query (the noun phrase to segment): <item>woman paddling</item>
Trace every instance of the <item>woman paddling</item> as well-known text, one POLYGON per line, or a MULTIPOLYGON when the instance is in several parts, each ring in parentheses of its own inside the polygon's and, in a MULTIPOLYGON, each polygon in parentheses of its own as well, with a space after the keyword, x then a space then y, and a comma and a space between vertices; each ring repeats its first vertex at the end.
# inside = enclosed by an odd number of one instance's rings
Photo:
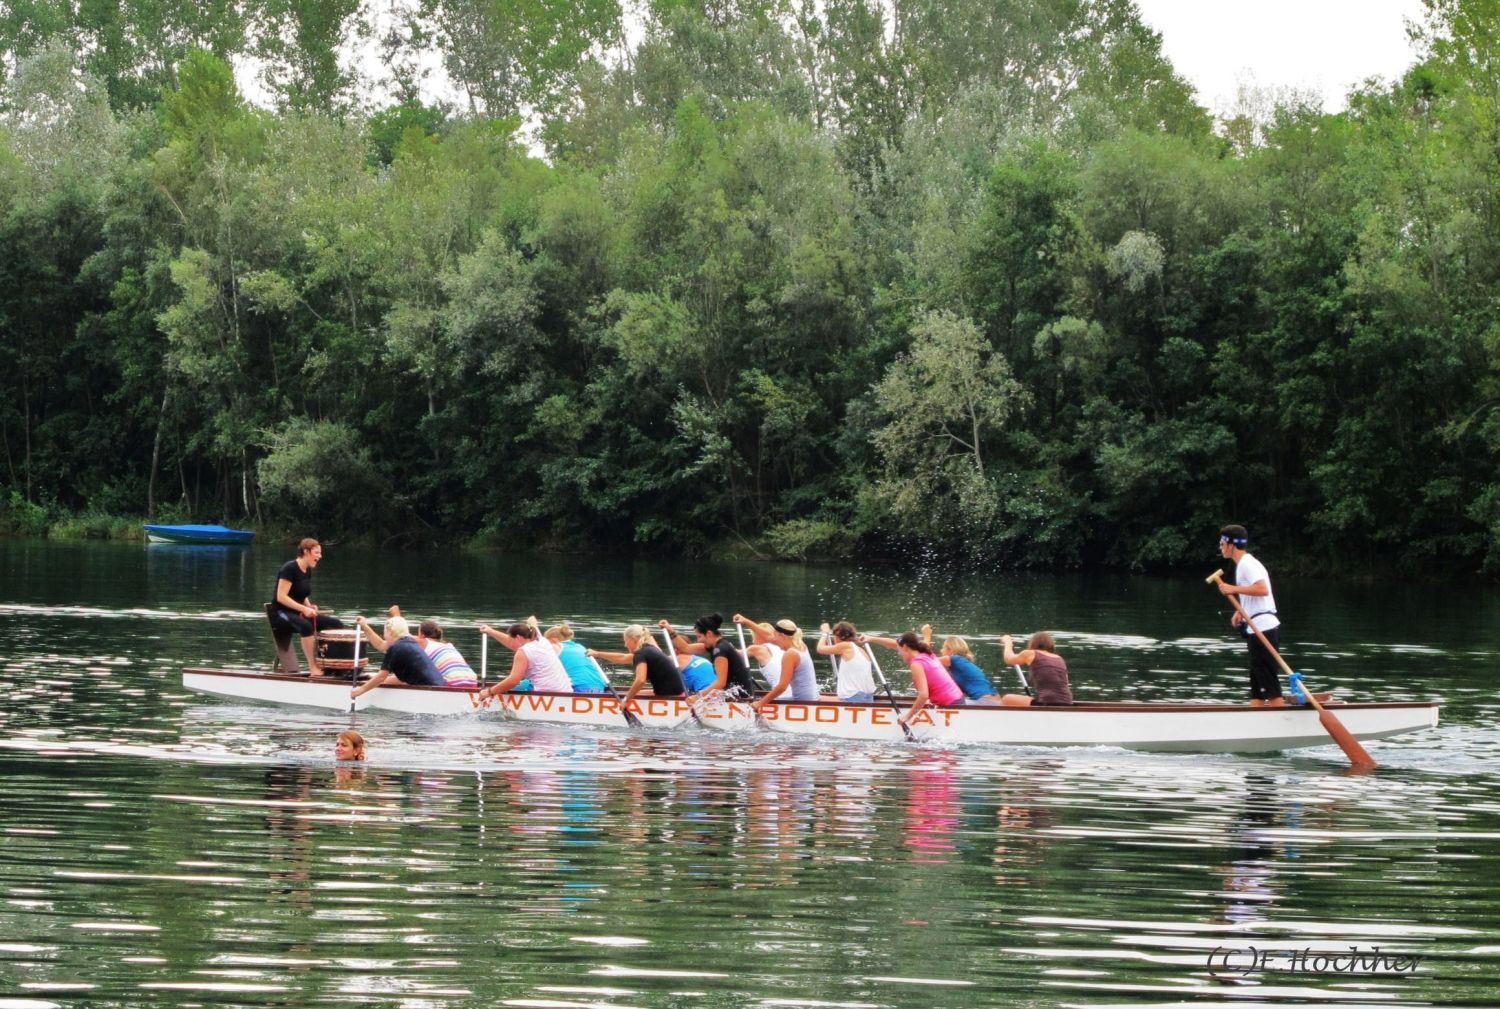
POLYGON ((574 631, 565 621, 548 629, 545 633, 545 637, 557 651, 575 693, 604 693, 609 691, 609 683, 602 673, 589 658, 584 647, 574 640, 574 631))
POLYGON ((483 624, 479 625, 481 632, 516 651, 510 673, 501 681, 481 691, 474 696, 474 703, 482 705, 490 699, 515 687, 523 680, 529 679, 534 690, 561 693, 573 693, 573 688, 562 663, 552 645, 541 637, 534 624, 516 623, 506 632, 501 632, 483 624))
POLYGON ((752 710, 757 714, 762 713, 764 706, 785 693, 790 700, 807 702, 819 700, 820 694, 812 658, 803 640, 800 628, 792 620, 784 618, 771 624, 760 624, 737 612, 732 619, 737 624, 751 628, 757 646, 767 649, 767 662, 762 664, 771 685, 770 690, 752 704, 752 710))
POLYGON ((590 649, 586 651, 586 656, 615 663, 633 665, 634 679, 621 703, 626 710, 649 681, 653 693, 658 697, 678 697, 684 694, 683 674, 668 656, 656 647, 647 631, 640 625, 629 625, 622 634, 627 651, 622 653, 590 649))
POLYGON ((909 725, 912 719, 925 708, 929 701, 937 705, 949 706, 964 704, 964 695, 927 643, 914 631, 907 631, 895 639, 883 637, 861 636, 860 643, 869 642, 897 650, 911 672, 917 697, 909 710, 898 719, 903 726, 909 725))
POLYGON ((836 694, 840 701, 861 702, 873 702, 875 686, 870 658, 857 642, 858 633, 855 625, 847 621, 841 621, 831 627, 825 622, 820 627, 821 638, 816 647, 819 654, 834 656, 838 660, 836 668, 836 694))
MULTIPOLYGON (((708 689, 721 690, 728 688, 740 690, 746 698, 755 695, 746 658, 721 635, 722 614, 714 613, 695 620, 694 627, 698 640, 691 644, 664 619, 658 624, 671 635, 678 652, 705 656, 714 664, 715 680, 708 689)), ((695 703, 704 691, 699 691, 688 699, 695 703)))
POLYGON ((1013 639, 1009 634, 1001 638, 1004 662, 1008 665, 1026 665, 1030 667, 1032 684, 1036 694, 1035 699, 1028 695, 1005 694, 1001 703, 1008 706, 1068 706, 1074 703, 1070 687, 1067 663, 1056 651, 1054 639, 1050 633, 1038 632, 1031 635, 1026 649, 1017 654, 1013 650, 1013 639))
MULTIPOLYGON (((945 637, 937 657, 963 692, 967 702, 991 705, 1003 704, 1002 698, 981 667, 976 663, 970 647, 964 638, 957 636, 945 637)), ((927 624, 922 627, 923 640, 929 644, 933 641, 932 626, 927 624)))

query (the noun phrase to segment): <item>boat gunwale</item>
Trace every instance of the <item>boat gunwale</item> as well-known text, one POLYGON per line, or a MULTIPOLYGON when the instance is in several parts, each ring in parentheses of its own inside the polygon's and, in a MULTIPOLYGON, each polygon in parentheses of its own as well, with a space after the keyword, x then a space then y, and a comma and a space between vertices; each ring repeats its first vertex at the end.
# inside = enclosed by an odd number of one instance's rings
MULTIPOLYGON (((1247 703, 1214 703, 1196 704, 1171 702, 1127 701, 1108 702, 1086 701, 1068 705, 1048 705, 1010 706, 989 704, 929 705, 933 709, 949 711, 1020 712, 1060 713, 1065 712, 1158 714, 1162 713, 1261 712, 1273 713, 1313 709, 1309 705, 1299 704, 1253 706, 1247 703)), ((313 677, 306 674, 267 673, 250 670, 226 670, 203 667, 182 667, 182 674, 202 674, 277 682, 317 685, 353 684, 352 680, 342 676, 313 677)), ((1441 701, 1421 701, 1347 702, 1335 700, 1324 702, 1324 706, 1348 710, 1403 708, 1441 708, 1441 701)), ((865 702, 834 699, 809 701, 778 699, 769 703, 776 705, 819 705, 856 708, 890 708, 889 700, 865 702)), ((477 693, 482 688, 396 683, 381 684, 383 690, 477 693)), ((521 696, 556 697, 581 696, 576 691, 522 691, 521 696)), ((639 700, 683 700, 682 695, 663 697, 648 693, 637 694, 639 700)), ((897 706, 908 707, 912 698, 897 695, 897 706)), ((582 696, 611 696, 602 692, 590 692, 582 696)))

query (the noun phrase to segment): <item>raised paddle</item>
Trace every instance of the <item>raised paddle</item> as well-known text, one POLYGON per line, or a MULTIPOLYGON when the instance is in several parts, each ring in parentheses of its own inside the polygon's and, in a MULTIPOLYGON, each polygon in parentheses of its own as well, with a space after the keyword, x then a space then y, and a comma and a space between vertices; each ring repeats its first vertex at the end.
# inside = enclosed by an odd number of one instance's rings
MULTIPOLYGON (((672 632, 666 627, 662 627, 661 630, 668 655, 675 666, 677 663, 677 657, 672 639, 672 632)), ((700 727, 705 726, 694 705, 689 701, 688 709, 693 721, 700 727)), ((685 679, 683 685, 685 692, 687 688, 685 679)))
POLYGON ((891 689, 879 665, 869 644, 865 642, 863 646, 870 661, 872 670, 884 691, 893 710, 897 715, 897 720, 902 729, 907 741, 915 741, 915 737, 910 728, 906 723, 900 720, 900 711, 891 689))
POLYGON ((630 728, 642 728, 643 724, 635 714, 627 709, 623 700, 596 659, 590 656, 590 660, 605 682, 609 692, 617 702, 627 724, 630 728))
MULTIPOLYGON (((1357 740, 1334 715, 1327 711, 1310 691, 1302 691, 1317 711, 1320 723, 1324 729, 1345 753, 1354 768, 1361 771, 1375 768, 1377 764, 1357 740)), ((1226 595, 1243 622, 1255 635, 1262 645, 1289 677, 1296 675, 1290 667, 1261 631, 1250 619, 1236 596, 1226 595)), ((1204 580, 1217 586, 1222 580, 1223 570, 1216 570, 1204 580)))
MULTIPOLYGON (((737 620, 736 625, 739 643, 739 651, 742 659, 749 669, 753 670, 744 635, 744 625, 737 620)), ((760 711, 751 708, 757 728, 769 731, 771 727, 760 711)), ((772 686, 768 679, 761 676, 768 693, 772 686)))

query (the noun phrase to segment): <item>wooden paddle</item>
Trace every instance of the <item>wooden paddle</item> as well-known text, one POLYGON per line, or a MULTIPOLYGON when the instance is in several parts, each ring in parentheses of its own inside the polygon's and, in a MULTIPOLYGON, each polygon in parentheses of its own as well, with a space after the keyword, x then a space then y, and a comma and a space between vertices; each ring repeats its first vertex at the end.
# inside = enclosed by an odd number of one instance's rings
POLYGON ((901 727, 907 741, 915 741, 914 735, 908 724, 900 720, 900 711, 891 689, 875 657, 870 646, 866 641, 863 645, 875 676, 884 690, 892 709, 896 712, 898 723, 901 727))
MULTIPOLYGON (((1303 694, 1318 712, 1320 724, 1346 755, 1355 769, 1362 771, 1372 769, 1377 766, 1376 762, 1335 716, 1324 708, 1311 691, 1304 690, 1303 694)), ((1236 596, 1226 595, 1242 620, 1256 636, 1262 645, 1290 678, 1295 673, 1261 631, 1250 619, 1236 596)), ((1216 570, 1204 580, 1208 583, 1216 585, 1222 581, 1224 571, 1216 570)))

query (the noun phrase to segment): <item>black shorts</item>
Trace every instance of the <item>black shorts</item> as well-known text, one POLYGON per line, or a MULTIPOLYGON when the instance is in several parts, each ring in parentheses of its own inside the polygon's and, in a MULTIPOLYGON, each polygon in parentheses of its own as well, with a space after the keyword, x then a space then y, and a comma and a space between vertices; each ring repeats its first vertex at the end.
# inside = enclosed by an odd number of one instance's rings
MULTIPOLYGON (((313 636, 315 632, 313 620, 298 613, 278 608, 273 608, 270 619, 274 628, 282 630, 289 630, 301 637, 313 636)), ((320 615, 316 622, 317 629, 337 629, 345 626, 337 617, 320 615)))

